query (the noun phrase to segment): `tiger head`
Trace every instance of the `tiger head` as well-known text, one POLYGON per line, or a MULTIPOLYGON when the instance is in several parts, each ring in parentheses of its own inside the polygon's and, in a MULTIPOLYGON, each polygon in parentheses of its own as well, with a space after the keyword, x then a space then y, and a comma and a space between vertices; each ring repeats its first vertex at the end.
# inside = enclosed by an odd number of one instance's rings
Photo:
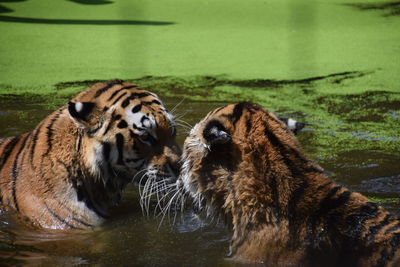
POLYGON ((238 103, 219 108, 211 112, 203 119, 193 127, 189 135, 184 142, 181 173, 177 183, 179 188, 191 196, 195 203, 194 208, 206 209, 208 214, 213 213, 229 215, 231 206, 235 202, 241 200, 233 198, 243 198, 248 197, 246 188, 265 184, 265 171, 268 165, 273 163, 274 157, 280 157, 269 144, 275 142, 273 136, 278 135, 291 145, 298 147, 297 140, 294 135, 305 125, 292 120, 279 118, 255 104, 247 103, 238 103))
POLYGON ((120 187, 133 180, 137 182, 145 178, 164 179, 174 179, 179 169, 179 159, 181 151, 175 141, 176 133, 176 126, 173 115, 168 112, 157 95, 126 82, 118 80, 114 80, 104 83, 99 83, 78 95, 68 103, 68 110, 70 117, 83 133, 78 140, 77 149, 82 155, 83 161, 90 174, 102 180, 105 184, 111 182, 120 187))

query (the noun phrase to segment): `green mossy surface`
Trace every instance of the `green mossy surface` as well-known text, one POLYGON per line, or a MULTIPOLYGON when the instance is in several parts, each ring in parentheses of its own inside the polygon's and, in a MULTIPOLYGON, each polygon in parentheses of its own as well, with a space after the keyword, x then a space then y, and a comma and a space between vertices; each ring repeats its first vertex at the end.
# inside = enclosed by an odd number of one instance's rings
MULTIPOLYGON (((59 82, 117 78, 134 79, 150 75, 157 77, 180 77, 225 75, 231 79, 258 79, 295 80, 347 72, 370 73, 361 79, 345 82, 337 93, 358 93, 368 91, 399 91, 400 77, 400 31, 400 18, 396 14, 397 2, 376 1, 344 0, 303 0, 255 0, 250 3, 238 0, 200 1, 168 0, 129 0, 109 1, 25 0, 25 1, 0 1, 0 93, 52 93, 59 82), (386 17, 387 13, 395 13, 386 17)), ((328 83, 319 85, 319 90, 331 93, 336 90, 328 83)))

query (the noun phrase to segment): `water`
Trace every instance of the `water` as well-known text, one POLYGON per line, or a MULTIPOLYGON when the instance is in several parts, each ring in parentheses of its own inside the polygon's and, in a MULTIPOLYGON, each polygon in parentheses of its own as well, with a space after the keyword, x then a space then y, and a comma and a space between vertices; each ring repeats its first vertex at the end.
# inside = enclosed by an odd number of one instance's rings
MULTIPOLYGON (((69 232, 27 229, 9 214, 3 212, 0 216, 0 254, 1 262, 11 264, 71 265, 90 264, 105 265, 159 266, 174 265, 208 266, 221 265, 230 266, 235 264, 224 259, 229 247, 229 234, 221 222, 206 222, 195 217, 189 209, 179 214, 171 214, 163 219, 153 213, 143 214, 139 204, 139 196, 138 189, 132 185, 125 191, 123 204, 115 211, 113 218, 94 230, 82 232, 69 232)), ((365 138, 365 134, 356 134, 350 122, 345 122, 346 112, 338 117, 343 118, 339 123, 325 120, 319 121, 310 114, 294 111, 302 108, 279 109, 275 103, 272 108, 281 116, 287 115, 306 122, 312 121, 299 136, 301 142, 307 151, 339 182, 354 190, 362 192, 395 213, 400 214, 399 192, 400 188, 400 172, 398 151, 385 148, 378 150, 369 145, 348 151, 346 144, 340 141, 358 144, 360 137, 363 142, 386 142, 386 138, 371 130, 374 138, 365 138), (321 141, 325 135, 339 140, 328 150, 318 148, 326 141, 321 141)), ((30 130, 45 116, 58 106, 67 101, 68 97, 10 96, 1 96, 0 101, 0 137, 16 134, 30 130)), ((152 90, 158 92, 169 110, 179 104, 174 113, 182 116, 186 122, 193 125, 211 110, 227 103, 219 101, 197 101, 162 95, 162 90, 153 83, 152 90)), ((390 105, 389 115, 395 118, 400 110, 400 106, 390 105)), ((182 144, 187 130, 181 127, 178 131, 178 142, 182 144)), ((372 124, 379 122, 372 118, 368 122, 372 124)), ((399 140, 390 140, 398 146, 399 140)), ((355 101, 347 101, 348 105, 353 105, 355 101)), ((375 129, 371 124, 370 129, 375 129)))
MULTIPOLYGON (((400 214, 400 89, 400 30, 400 1, 328 0, 275 0, 246 2, 238 0, 196 1, 167 0, 163 1, 49 0, 0 0, 0 112, 0 136, 10 136, 31 130, 45 116, 68 101, 69 97, 93 83, 79 80, 118 78, 127 79, 158 93, 170 110, 182 101, 174 113, 193 125, 209 111, 219 106, 244 100, 256 102, 282 116, 288 116, 308 124, 299 136, 305 150, 329 172, 335 180, 351 189, 362 193, 396 214, 400 214), (25 95, 26 92, 51 95, 25 95), (3 95, 13 92, 20 95, 3 95)), ((138 188, 131 186, 125 191, 123 203, 110 221, 92 231, 71 233, 27 229, 7 213, 0 213, 0 264, 65 265, 91 264, 96 265, 168 266, 175 265, 199 266, 234 265, 223 259, 228 250, 229 234, 220 221, 210 224, 200 221, 188 210, 176 217, 165 218, 161 224, 161 217, 143 215, 139 205, 138 188)), ((183 142, 186 128, 179 128, 178 133, 179 144, 183 142)))

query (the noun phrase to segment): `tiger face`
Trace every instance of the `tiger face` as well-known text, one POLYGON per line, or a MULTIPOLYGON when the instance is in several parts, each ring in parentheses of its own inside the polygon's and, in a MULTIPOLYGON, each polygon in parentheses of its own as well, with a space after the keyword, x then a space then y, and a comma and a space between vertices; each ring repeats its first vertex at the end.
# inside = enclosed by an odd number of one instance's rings
POLYGON ((194 206, 206 211, 209 216, 222 216, 231 231, 230 251, 228 257, 234 260, 250 263, 260 263, 271 266, 400 266, 400 219, 376 204, 369 202, 367 198, 334 182, 317 163, 313 162, 305 155, 292 131, 293 122, 287 125, 270 112, 255 104, 247 103, 232 104, 212 111, 193 128, 184 143, 181 173, 177 182, 178 190, 183 196, 190 195, 194 202, 194 206))
POLYGON ((119 203, 122 191, 129 182, 153 183, 159 180, 165 182, 170 180, 175 181, 179 166, 180 149, 175 141, 176 129, 174 118, 166 109, 159 98, 155 94, 120 80, 115 80, 97 84, 79 94, 68 103, 45 118, 33 131, 17 136, 0 139, 0 196, 4 206, 27 218, 37 227, 60 229, 81 229, 95 226, 110 217, 112 208, 119 203))
POLYGON ((155 94, 139 88, 134 85, 124 82, 109 84, 105 87, 102 85, 95 87, 90 91, 82 93, 68 103, 68 110, 71 118, 84 132, 82 142, 86 148, 84 157, 86 165, 90 170, 92 175, 106 179, 114 176, 118 180, 131 181, 140 170, 147 170, 138 178, 161 177, 174 179, 179 169, 179 164, 180 147, 175 143, 176 131, 176 126, 173 115, 169 113, 155 94))
POLYGON ((191 195, 197 206, 208 209, 208 213, 219 213, 224 206, 229 196, 229 190, 235 186, 235 182, 231 178, 240 171, 244 160, 244 154, 254 149, 261 150, 259 142, 264 142, 263 137, 259 132, 261 127, 258 123, 261 114, 269 116, 278 129, 288 137, 288 139, 297 147, 297 142, 294 135, 304 127, 304 124, 288 118, 278 118, 273 114, 269 112, 263 112, 262 107, 248 103, 242 103, 235 105, 230 105, 214 110, 193 127, 184 143, 182 159, 182 170, 178 182, 179 186, 183 186, 184 190, 191 195))

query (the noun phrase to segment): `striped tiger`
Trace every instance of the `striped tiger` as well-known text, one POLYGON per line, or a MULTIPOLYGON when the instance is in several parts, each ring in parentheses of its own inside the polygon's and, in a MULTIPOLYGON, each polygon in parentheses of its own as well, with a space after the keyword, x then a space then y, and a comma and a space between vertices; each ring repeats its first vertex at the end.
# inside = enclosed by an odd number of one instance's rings
POLYGON ((119 203, 123 189, 136 176, 144 179, 167 179, 177 176, 180 150, 175 141, 176 127, 174 117, 169 113, 155 94, 121 80, 113 80, 103 83, 98 83, 79 94, 63 106, 44 119, 33 131, 17 136, 0 139, 0 194, 3 208, 13 211, 37 227, 55 229, 87 229, 98 225, 111 215, 112 207, 119 203))
POLYGON ((274 115, 258 105, 250 103, 238 103, 219 108, 211 112, 193 128, 184 143, 181 174, 178 179, 179 191, 193 199, 193 205, 207 211, 210 216, 223 216, 232 233, 229 258, 234 260, 253 263, 261 263, 271 266, 400 266, 400 220, 379 205, 372 203, 364 196, 334 182, 319 165, 309 159, 302 150, 296 138, 286 125, 274 115))

